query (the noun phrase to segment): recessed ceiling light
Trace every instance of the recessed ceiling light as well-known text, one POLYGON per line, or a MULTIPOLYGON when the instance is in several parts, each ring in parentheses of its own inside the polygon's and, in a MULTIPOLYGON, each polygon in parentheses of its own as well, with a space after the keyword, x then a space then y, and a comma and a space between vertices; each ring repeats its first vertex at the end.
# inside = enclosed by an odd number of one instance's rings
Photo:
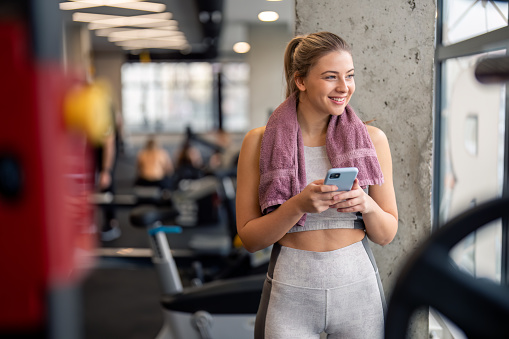
POLYGON ((266 22, 274 21, 278 20, 279 16, 277 12, 271 11, 262 11, 264 12, 260 12, 258 15, 259 20, 266 22))
POLYGON ((236 53, 241 53, 239 54, 246 53, 250 50, 250 44, 246 42, 238 42, 234 44, 233 49, 236 53))

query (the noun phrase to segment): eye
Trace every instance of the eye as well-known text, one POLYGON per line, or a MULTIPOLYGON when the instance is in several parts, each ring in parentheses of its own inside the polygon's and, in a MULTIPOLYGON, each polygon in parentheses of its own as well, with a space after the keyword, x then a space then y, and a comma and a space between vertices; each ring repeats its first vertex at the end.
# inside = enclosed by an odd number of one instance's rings
POLYGON ((325 76, 324 79, 329 80, 334 80, 338 77, 334 75, 327 75, 329 76, 325 76))
POLYGON ((349 76, 348 74, 346 78, 349 79, 353 79, 355 75, 353 74, 349 74, 349 76))

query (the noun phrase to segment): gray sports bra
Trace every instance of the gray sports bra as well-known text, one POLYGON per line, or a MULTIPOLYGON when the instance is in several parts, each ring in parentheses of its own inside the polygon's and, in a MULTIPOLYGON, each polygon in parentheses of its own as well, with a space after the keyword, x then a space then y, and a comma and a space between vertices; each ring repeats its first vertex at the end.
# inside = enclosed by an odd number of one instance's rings
MULTIPOLYGON (((359 228, 364 229, 364 225, 362 222, 362 217, 358 217, 356 213, 342 213, 333 208, 331 208, 321 213, 308 213, 306 219, 305 226, 300 226, 296 225, 289 230, 288 233, 317 230, 346 228, 347 229, 359 228)), ((313 181, 324 178, 331 165, 327 155, 325 146, 313 147, 304 146, 306 177, 307 185, 313 181)))

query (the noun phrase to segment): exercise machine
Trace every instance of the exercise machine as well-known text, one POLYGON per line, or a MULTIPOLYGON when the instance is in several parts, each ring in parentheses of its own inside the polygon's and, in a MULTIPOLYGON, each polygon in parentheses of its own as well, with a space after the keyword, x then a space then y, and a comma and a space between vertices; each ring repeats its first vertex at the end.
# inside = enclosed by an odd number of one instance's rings
POLYGON ((450 257, 449 250, 469 234, 493 220, 509 217, 509 197, 505 197, 480 205, 457 217, 448 222, 432 235, 426 242, 422 244, 406 263, 399 276, 389 303, 386 322, 385 337, 389 339, 404 339, 411 316, 415 310, 422 306, 431 306, 452 321, 470 338, 509 338, 509 288, 495 283, 486 279, 478 279, 464 272, 456 266, 450 257))
POLYGON ((147 230, 151 248, 153 252, 152 260, 158 274, 163 294, 161 303, 163 308, 163 326, 156 338, 161 339, 236 339, 253 338, 255 317, 259 304, 263 285, 266 275, 258 274, 229 279, 222 279, 184 288, 166 234, 177 234, 183 231, 180 226, 164 226, 160 221, 173 218, 177 212, 171 208, 164 209, 151 206, 138 206, 130 213, 130 220, 133 225, 147 230))

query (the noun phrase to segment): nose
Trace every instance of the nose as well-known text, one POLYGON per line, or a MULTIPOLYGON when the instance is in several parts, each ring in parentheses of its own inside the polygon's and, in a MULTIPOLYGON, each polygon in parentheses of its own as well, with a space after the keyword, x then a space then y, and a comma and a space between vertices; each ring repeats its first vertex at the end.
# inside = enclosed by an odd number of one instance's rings
POLYGON ((347 80, 342 78, 337 81, 336 90, 341 93, 349 92, 348 91, 348 86, 346 81, 347 80))

